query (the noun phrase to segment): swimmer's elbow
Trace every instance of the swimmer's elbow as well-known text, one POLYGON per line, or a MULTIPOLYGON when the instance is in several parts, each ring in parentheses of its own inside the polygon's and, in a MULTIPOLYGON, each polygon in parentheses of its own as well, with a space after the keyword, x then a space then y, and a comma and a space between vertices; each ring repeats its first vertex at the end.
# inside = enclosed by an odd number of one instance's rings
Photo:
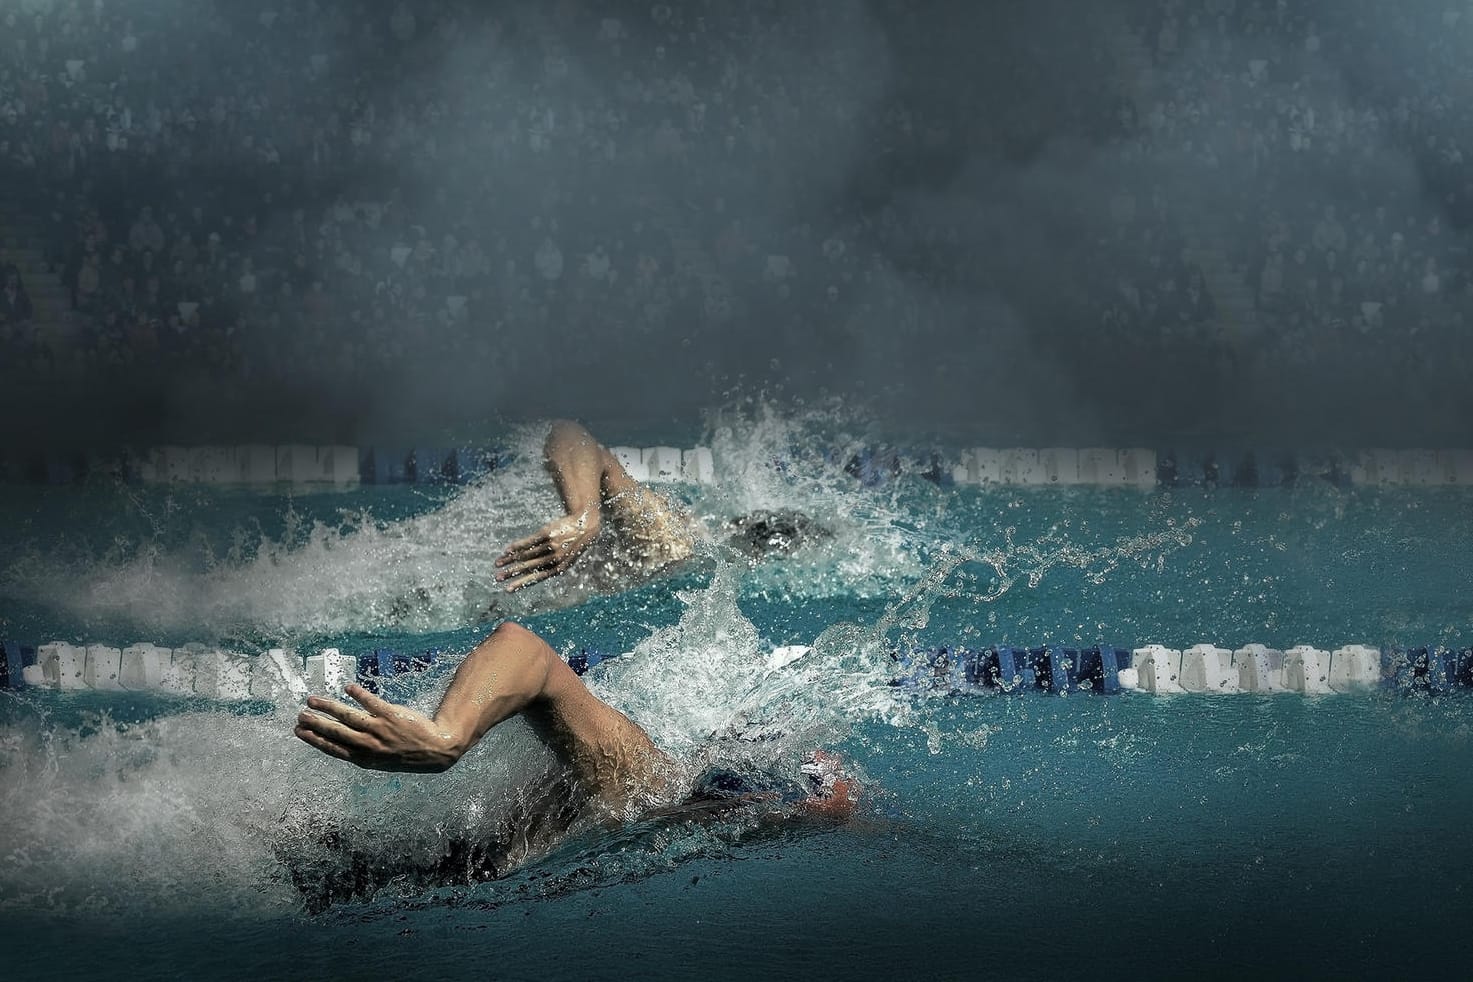
POLYGON ((589 431, 578 422, 568 419, 556 419, 551 424, 544 446, 545 453, 550 457, 559 447, 572 446, 596 442, 589 431))
POLYGON ((539 635, 515 621, 507 620, 499 624, 492 632, 492 638, 502 638, 504 643, 515 643, 519 645, 529 645, 535 647, 545 646, 545 642, 539 635))
POLYGON ((516 667, 514 674, 521 679, 524 694, 530 701, 545 696, 553 673, 556 667, 566 668, 566 664, 540 635, 516 622, 508 620, 500 624, 492 633, 494 639, 498 639, 497 649, 506 652, 516 667))

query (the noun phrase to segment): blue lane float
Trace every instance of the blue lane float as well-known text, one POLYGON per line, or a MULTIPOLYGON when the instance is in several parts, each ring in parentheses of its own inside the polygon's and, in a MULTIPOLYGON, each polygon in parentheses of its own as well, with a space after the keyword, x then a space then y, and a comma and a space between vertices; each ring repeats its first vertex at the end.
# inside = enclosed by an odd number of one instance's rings
POLYGON ((597 649, 584 647, 568 656, 567 661, 574 673, 581 676, 610 657, 597 649))
POLYGON ((1473 687, 1473 648, 1418 647, 1381 649, 1353 644, 1330 651, 1303 645, 1283 651, 1250 644, 1234 651, 1205 644, 1182 650, 1153 645, 1130 649, 1108 646, 1080 648, 1046 646, 1042 647, 928 648, 895 655, 896 671, 889 682, 892 686, 943 694, 1092 692, 1109 695, 1131 690, 1152 693, 1238 693, 1326 695, 1381 688, 1408 693, 1442 694, 1473 687))
POLYGON ((1399 689, 1445 692, 1460 688, 1473 687, 1473 649, 1453 649, 1437 646, 1422 646, 1403 649, 1390 649, 1383 654, 1383 672, 1399 689))
POLYGON ((1018 691, 1036 687, 1036 675, 1032 662, 1027 656, 1026 650, 1009 647, 985 649, 987 660, 981 676, 984 680, 984 685, 989 683, 1005 691, 1018 691))
POLYGON ((1234 484, 1243 487, 1260 487, 1264 488, 1291 487, 1295 485, 1299 476, 1297 463, 1292 454, 1272 451, 1248 451, 1237 464, 1234 474, 1234 484))
MULTIPOLYGON (((26 645, 14 640, 0 642, 4 655, 0 662, 0 688, 9 689, 17 689, 27 686, 27 668, 36 666, 37 659, 35 646, 26 645)), ((34 671, 30 675, 36 677, 34 671)))
POLYGON ((391 447, 368 447, 360 450, 360 480, 362 484, 377 485, 405 484, 407 472, 408 450, 401 450, 391 447))
POLYGON ((1039 691, 1060 694, 1073 690, 1085 690, 1113 694, 1121 692, 1120 671, 1131 667, 1131 651, 1111 646, 1079 648, 1052 646, 1029 648, 998 646, 984 648, 948 647, 919 650, 896 658, 900 670, 891 680, 891 686, 965 693, 986 690, 1009 692, 1039 691))
POLYGON ((1297 455, 1289 451, 1259 448, 1217 448, 1208 450, 1167 449, 1158 454, 1157 483, 1160 487, 1245 488, 1283 488, 1295 486, 1302 478, 1342 483, 1341 472, 1334 458, 1303 468, 1297 455))
POLYGON ((393 677, 423 673, 435 665, 439 655, 439 648, 411 654, 389 649, 376 649, 372 652, 358 655, 356 661, 357 669, 356 680, 371 692, 379 693, 385 681, 393 677))

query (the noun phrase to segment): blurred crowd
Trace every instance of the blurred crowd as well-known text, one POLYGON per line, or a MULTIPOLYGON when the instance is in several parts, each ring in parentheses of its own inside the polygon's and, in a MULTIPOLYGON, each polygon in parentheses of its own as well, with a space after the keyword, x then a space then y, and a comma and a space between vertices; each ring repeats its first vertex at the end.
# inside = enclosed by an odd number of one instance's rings
POLYGON ((1030 110, 1026 93, 1058 88, 1029 48, 999 53, 986 73, 949 75, 947 99, 926 98, 926 48, 946 35, 902 0, 796 15, 783 3, 596 4, 557 0, 504 19, 470 0, 141 3, 124 0, 15 0, 0 13, 0 183, 8 192, 0 232, 12 248, 30 246, 63 288, 61 309, 39 311, 17 266, 2 269, 0 336, 6 366, 75 376, 144 366, 252 386, 316 365, 346 379, 373 379, 409 358, 494 361, 505 371, 528 370, 504 339, 569 328, 641 341, 675 335, 713 352, 746 321, 776 324, 830 345, 922 335, 930 321, 957 317, 957 298, 1007 292, 1012 275, 996 249, 976 248, 976 211, 908 208, 887 190, 946 178, 968 156, 1025 157, 1050 140, 1103 149, 1128 177, 1107 188, 1082 233, 1048 240, 1065 275, 1023 317, 1039 343, 1116 358, 1177 349, 1244 366, 1374 357, 1410 367, 1441 357, 1470 359, 1465 320, 1473 311, 1473 278, 1462 244, 1473 196, 1458 137, 1472 111, 1453 83, 1469 78, 1470 13, 1410 3, 1388 18, 1315 20, 1312 3, 1266 0, 1162 0, 1132 4, 1128 31, 1060 33, 1037 41, 1088 78, 1119 77, 1119 87, 1079 86, 1062 105, 1030 110), (842 36, 859 16, 877 17, 908 55, 875 98, 850 98, 867 71, 866 55, 833 56, 804 31, 842 36), (841 195, 807 193, 827 158, 853 152, 872 162, 841 195), (765 198, 804 202, 783 220, 751 214, 744 203, 765 198), (1213 175, 1207 186, 1181 187, 1171 175, 1213 175), (971 102, 987 108, 985 125, 955 111, 971 102), (1396 76, 1407 83, 1382 93, 1376 80, 1396 76), (795 78, 794 52, 813 57, 795 78))
POLYGON ((1258 347, 1271 361, 1292 367, 1348 361, 1392 366, 1399 374, 1425 370, 1449 359, 1473 366, 1466 321, 1473 315, 1473 279, 1464 232, 1473 219, 1473 177, 1464 165, 1461 144, 1473 136, 1473 106, 1456 96, 1473 80, 1473 63, 1465 56, 1473 36, 1473 10, 1444 3, 1377 4, 1351 0, 1339 5, 1233 0, 1162 0, 1136 22, 1161 81, 1139 124, 1150 152, 1176 154, 1204 166, 1213 177, 1210 224, 1252 296, 1258 347))

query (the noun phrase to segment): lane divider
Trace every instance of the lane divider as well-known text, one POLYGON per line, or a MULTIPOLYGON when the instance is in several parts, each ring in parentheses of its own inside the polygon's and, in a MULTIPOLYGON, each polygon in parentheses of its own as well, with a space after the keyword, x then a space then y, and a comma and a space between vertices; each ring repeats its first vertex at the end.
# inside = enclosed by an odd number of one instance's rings
POLYGON ((620 446, 609 448, 633 479, 642 482, 682 482, 698 484, 713 484, 715 479, 714 459, 710 448, 698 447, 687 450, 664 446, 643 449, 620 446))
MULTIPOLYGON (((106 474, 143 484, 201 484, 225 487, 309 486, 323 489, 356 487, 360 485, 466 483, 508 466, 513 457, 502 449, 435 446, 333 446, 252 444, 233 446, 164 446, 111 458, 82 454, 43 454, 28 458, 0 460, 0 476, 14 481, 72 484, 92 474, 106 474)), ((682 449, 662 446, 649 448, 613 448, 638 481, 711 484, 715 479, 714 459, 709 447, 682 449)))
POLYGON ((1328 650, 1302 645, 1280 650, 1256 643, 1231 650, 1208 643, 1180 649, 1154 644, 1130 649, 1112 647, 966 648, 934 648, 896 656, 897 670, 891 685, 951 693, 1046 691, 1061 694, 1073 691, 1112 693, 1132 690, 1155 695, 1196 694, 1225 695, 1241 693, 1323 695, 1347 693, 1381 687, 1438 692, 1473 687, 1473 648, 1454 649, 1439 645, 1385 649, 1356 643, 1328 650))
MULTIPOLYGON (((1087 487, 1149 490, 1157 488, 1288 487, 1303 483, 1328 483, 1338 486, 1409 487, 1473 486, 1473 449, 1371 449, 1340 453, 1305 453, 1257 448, 1203 450, 1170 448, 969 448, 956 453, 901 450, 880 445, 855 451, 825 450, 817 455, 825 465, 840 467, 865 486, 877 486, 910 474, 944 486, 1011 487, 1087 487)), ((336 446, 250 444, 235 446, 165 446, 118 458, 56 453, 0 461, 0 478, 67 485, 99 472, 149 484, 185 483, 261 487, 285 484, 323 489, 390 484, 465 483, 505 467, 513 458, 502 449, 440 446, 336 446)), ((716 464, 709 447, 618 447, 610 448, 637 481, 714 484, 716 464)), ((802 467, 800 456, 772 461, 780 470, 802 467)))
MULTIPOLYGON (((893 686, 955 694, 1043 692, 1062 694, 1071 692, 1228 695, 1237 693, 1327 695, 1386 688, 1440 692, 1473 687, 1473 648, 1454 649, 1438 646, 1384 649, 1355 643, 1330 650, 1303 645, 1280 650, 1253 643, 1233 650, 1207 643, 1180 649, 1154 644, 1130 649, 1115 647, 939 647, 894 654, 893 686)), ((292 650, 275 648, 251 656, 196 643, 173 649, 145 643, 122 647, 52 642, 34 646, 6 640, 0 660, 0 689, 32 687, 62 691, 141 692, 196 696, 223 701, 299 702, 310 692, 339 692, 354 680, 375 692, 396 677, 425 673, 439 663, 439 649, 412 653, 380 648, 354 656, 332 647, 304 657, 292 650)), ((579 676, 616 655, 585 647, 566 657, 579 676)), ((767 665, 774 670, 802 659, 811 649, 787 645, 770 652, 767 665)))
POLYGON ((979 486, 1085 486, 1148 489, 1159 487, 1248 488, 1290 487, 1302 483, 1328 483, 1338 486, 1418 487, 1473 486, 1473 449, 1378 449, 1320 454, 1256 448, 1193 450, 1170 448, 1002 449, 976 448, 963 451, 951 470, 950 483, 979 486))
POLYGON ((998 449, 976 448, 962 452, 960 461, 951 469, 954 483, 983 486, 1066 486, 1081 485, 1105 487, 1151 488, 1157 485, 1158 460, 1156 451, 1148 449, 1064 448, 1033 449, 1025 448, 998 449))
POLYGON ((406 654, 385 649, 358 655, 345 654, 333 647, 305 657, 289 649, 273 648, 259 654, 242 654, 195 642, 175 649, 144 642, 123 647, 52 642, 34 646, 5 640, 0 665, 0 688, 18 689, 29 687, 61 691, 148 692, 167 695, 196 696, 219 701, 264 700, 274 702, 300 702, 310 692, 338 692, 355 680, 376 692, 387 677, 423 673, 437 662, 438 650, 406 654))

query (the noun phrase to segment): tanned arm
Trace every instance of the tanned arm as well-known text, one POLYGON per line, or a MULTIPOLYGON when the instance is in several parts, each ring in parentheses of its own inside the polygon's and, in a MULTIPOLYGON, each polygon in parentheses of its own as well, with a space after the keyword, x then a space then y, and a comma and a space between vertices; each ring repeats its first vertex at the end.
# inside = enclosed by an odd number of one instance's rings
POLYGON ((494 726, 520 713, 594 792, 615 799, 661 788, 669 761, 638 725, 597 698, 538 635, 518 625, 505 622, 464 658, 433 717, 383 699, 354 684, 346 692, 361 708, 328 697, 312 696, 297 721, 295 736, 330 756, 375 770, 438 773, 449 769, 494 726))
POLYGON ((574 422, 559 419, 554 423, 544 446, 544 456, 564 505, 565 515, 552 521, 531 535, 510 544, 496 562, 498 579, 510 593, 564 572, 598 535, 602 520, 601 507, 603 500, 637 485, 609 451, 598 442, 586 428, 574 422))

